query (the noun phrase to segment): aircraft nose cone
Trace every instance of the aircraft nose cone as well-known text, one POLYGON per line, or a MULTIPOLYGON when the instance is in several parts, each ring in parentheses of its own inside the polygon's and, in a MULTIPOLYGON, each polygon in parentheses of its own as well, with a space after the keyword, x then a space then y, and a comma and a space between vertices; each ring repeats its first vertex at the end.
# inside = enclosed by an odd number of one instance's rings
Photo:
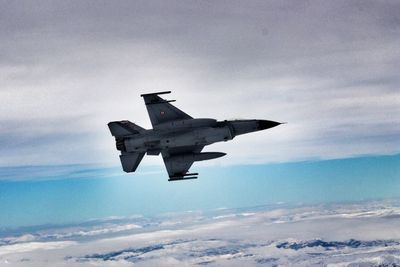
POLYGON ((262 130, 270 128, 275 127, 281 124, 281 123, 275 121, 263 120, 259 120, 259 130, 262 130))

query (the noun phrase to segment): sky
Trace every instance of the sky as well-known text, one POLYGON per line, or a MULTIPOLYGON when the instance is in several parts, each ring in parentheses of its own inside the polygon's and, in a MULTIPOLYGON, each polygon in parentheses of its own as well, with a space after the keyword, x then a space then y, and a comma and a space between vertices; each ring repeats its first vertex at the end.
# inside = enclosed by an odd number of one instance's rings
POLYGON ((226 206, 233 207, 288 202, 356 201, 366 199, 399 197, 400 97, 398 70, 400 66, 400 3, 396 1, 109 1, 0 1, 0 206, 3 212, 0 227, 73 222, 113 215, 151 214, 192 209, 212 209, 226 206), (151 128, 141 93, 171 90, 175 105, 195 118, 236 119, 265 119, 288 123, 269 130, 237 137, 231 142, 214 144, 204 150, 225 152, 228 156, 195 164, 191 169, 200 172, 200 179, 182 184, 168 183, 161 157, 145 157, 136 174, 123 174, 114 141, 107 127, 107 122, 126 119, 146 128, 151 128))
MULTIPOLYGON (((400 119, 399 60, 400 4, 396 1, 245 1, 82 1, 68 2, 62 1, 18 2, 5 0, 0 2, 0 145, 0 166, 79 164, 118 164, 117 152, 106 125, 110 121, 128 119, 146 128, 151 126, 140 93, 172 90, 171 98, 177 100, 176 105, 194 117, 209 117, 221 120, 234 118, 267 119, 289 123, 268 131, 241 137, 229 144, 217 144, 208 150, 227 152, 228 156, 208 164, 224 164, 263 163, 340 158, 368 155, 394 154, 399 152, 400 119)), ((157 157, 145 157, 143 165, 162 165, 162 160, 157 157)))
POLYGON ((134 175, 123 173, 119 166, 106 168, 81 166, 25 167, 3 168, 1 174, 4 180, 0 180, 0 234, 19 227, 52 224, 58 225, 69 224, 78 224, 82 222, 109 217, 150 216, 177 212, 217 210, 223 208, 241 208, 258 206, 283 204, 290 205, 312 205, 326 203, 339 203, 400 198, 400 155, 394 156, 380 156, 335 160, 269 164, 225 166, 196 166, 192 167, 201 174, 197 180, 169 182, 163 166, 140 166, 134 175))

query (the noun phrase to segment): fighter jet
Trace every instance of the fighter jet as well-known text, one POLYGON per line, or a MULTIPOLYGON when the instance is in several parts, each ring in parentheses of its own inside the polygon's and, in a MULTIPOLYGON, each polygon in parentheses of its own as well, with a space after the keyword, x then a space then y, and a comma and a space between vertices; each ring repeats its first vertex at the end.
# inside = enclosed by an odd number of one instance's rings
POLYGON ((142 94, 151 122, 153 129, 145 129, 127 120, 108 122, 109 129, 116 140, 116 148, 121 152, 120 159, 123 170, 128 173, 135 172, 145 154, 155 156, 161 154, 169 176, 169 181, 174 181, 192 179, 196 179, 199 173, 188 173, 189 169, 195 161, 209 160, 221 157, 226 155, 226 153, 220 152, 201 152, 205 146, 218 142, 231 140, 237 136, 248 133, 268 129, 280 125, 281 123, 268 120, 229 120, 219 121, 209 118, 194 118, 179 109, 170 103, 176 100, 164 100, 159 95, 172 93, 170 91, 166 91, 147 94, 142 94))

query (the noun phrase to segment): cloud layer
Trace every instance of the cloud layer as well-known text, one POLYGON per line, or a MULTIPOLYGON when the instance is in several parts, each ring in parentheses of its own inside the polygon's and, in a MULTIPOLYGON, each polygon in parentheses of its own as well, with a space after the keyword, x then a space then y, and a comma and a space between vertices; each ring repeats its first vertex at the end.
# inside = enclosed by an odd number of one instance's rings
POLYGON ((262 265, 331 266, 397 266, 400 262, 400 240, 399 221, 400 211, 398 201, 380 201, 314 206, 305 206, 289 207, 282 205, 249 209, 217 210, 208 213, 194 212, 167 215, 150 218, 141 217, 125 218, 108 218, 74 226, 47 228, 36 230, 14 232, 13 236, 0 238, 0 263, 7 263, 13 266, 36 266, 45 264, 53 266, 85 266, 89 265, 114 266, 197 266, 201 265, 214 266, 258 266, 262 265))
MULTIPOLYGON (((119 163, 113 142, 105 123, 112 120, 129 119, 146 127, 151 127, 139 93, 171 89, 179 107, 195 117, 234 118, 261 118, 290 122, 268 132, 241 137, 230 145, 218 144, 212 149, 228 152, 230 159, 217 161, 223 163, 245 163, 299 160, 317 158, 336 158, 369 154, 389 154, 398 152, 400 131, 400 96, 398 71, 399 67, 400 5, 395 1, 336 1, 331 3, 300 1, 207 2, 154 1, 82 2, 43 1, 39 4, 5 1, 0 4, 0 96, 2 104, 0 108, 0 165, 7 165, 85 163, 119 163)), ((144 164, 162 163, 157 159, 145 159, 144 164)))

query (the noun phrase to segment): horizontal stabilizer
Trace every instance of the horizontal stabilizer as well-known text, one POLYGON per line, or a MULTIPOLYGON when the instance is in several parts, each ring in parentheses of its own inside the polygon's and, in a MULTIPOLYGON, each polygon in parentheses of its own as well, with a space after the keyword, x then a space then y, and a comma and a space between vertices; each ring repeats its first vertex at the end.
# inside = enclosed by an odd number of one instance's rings
POLYGON ((124 171, 129 173, 130 172, 135 172, 135 171, 143 158, 145 154, 146 153, 129 153, 121 155, 120 154, 120 158, 122 166, 124 171))
POLYGON ((108 126, 112 135, 116 137, 121 137, 134 134, 137 134, 143 131, 145 131, 145 129, 129 121, 125 120, 123 121, 116 121, 108 123, 108 126))

